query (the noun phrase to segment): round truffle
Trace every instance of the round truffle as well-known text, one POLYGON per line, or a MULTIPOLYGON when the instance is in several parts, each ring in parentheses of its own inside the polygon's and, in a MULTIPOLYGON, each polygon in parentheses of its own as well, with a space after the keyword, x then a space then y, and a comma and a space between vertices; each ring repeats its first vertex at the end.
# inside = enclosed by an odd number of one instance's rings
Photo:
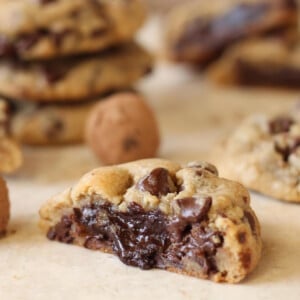
POLYGON ((159 130, 155 116, 153 112, 144 100, 142 96, 134 93, 119 93, 110 97, 96 105, 92 110, 86 125, 86 141, 99 159, 105 164, 117 164, 134 160, 153 157, 156 155, 160 142, 159 130))
POLYGON ((9 213, 10 207, 8 193, 7 187, 5 182, 0 176, 0 237, 4 235, 6 232, 7 227, 9 219, 9 213))

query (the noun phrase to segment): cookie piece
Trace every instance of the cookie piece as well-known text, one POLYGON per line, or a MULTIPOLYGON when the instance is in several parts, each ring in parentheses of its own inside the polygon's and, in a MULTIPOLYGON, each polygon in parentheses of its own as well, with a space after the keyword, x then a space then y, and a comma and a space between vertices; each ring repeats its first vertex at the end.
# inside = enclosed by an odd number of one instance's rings
POLYGON ((40 210, 41 224, 49 239, 71 244, 76 244, 94 250, 99 250, 117 255, 123 263, 143 269, 157 268, 220 282, 238 282, 254 269, 261 255, 261 240, 259 223, 250 205, 250 196, 246 189, 238 183, 219 178, 215 167, 207 163, 191 163, 184 167, 166 160, 150 159, 109 167, 102 167, 87 174, 72 188, 50 199, 40 210))
POLYGON ((9 131, 9 110, 5 101, 0 99, 0 173, 11 173, 20 167, 23 161, 23 157, 20 148, 10 136, 9 131))
POLYGON ((249 85, 268 86, 292 88, 300 88, 300 44, 292 45, 283 42, 279 39, 259 39, 257 40, 247 41, 237 45, 228 51, 219 61, 212 65, 208 72, 209 77, 216 82, 224 84, 232 84, 249 85))
POLYGON ((135 93, 119 93, 112 96, 94 107, 87 121, 85 133, 87 143, 101 161, 106 164, 118 164, 139 159, 155 157, 160 143, 160 136, 157 122, 154 113, 146 103, 142 96, 135 93))
POLYGON ((44 146, 68 144, 82 143, 84 140, 84 130, 86 121, 92 108, 98 101, 90 101, 85 103, 63 104, 37 104, 13 102, 14 109, 11 118, 10 130, 12 135, 19 143, 34 146, 44 146))
POLYGON ((9 219, 10 215, 10 206, 8 192, 6 184, 4 180, 0 177, 0 236, 1 238, 4 234, 5 235, 9 219))
POLYGON ((216 58, 227 48, 235 42, 246 38, 268 34, 271 31, 282 30, 288 28, 297 28, 297 21, 298 17, 296 0, 205 0, 176 8, 169 18, 167 33, 167 39, 168 51, 172 59, 182 61, 199 64, 206 64, 216 58))
POLYGON ((222 176, 239 181, 247 187, 254 190, 281 200, 293 202, 300 202, 300 112, 299 108, 290 113, 283 113, 282 116, 272 117, 264 115, 257 116, 253 116, 243 122, 237 129, 216 151, 214 155, 214 161, 217 165, 222 176))
POLYGON ((4 60, 0 62, 0 94, 8 98, 17 99, 21 99, 38 102, 50 102, 83 101, 110 91, 129 87, 144 75, 151 71, 152 63, 152 57, 141 47, 134 43, 131 43, 119 48, 107 50, 107 52, 89 56, 68 58, 62 60, 58 60, 43 62, 28 62, 28 63, 4 60))
POLYGON ((112 1, 106 0, 53 0, 49 1, 37 0, 16 0, 12 1, 1 1, 0 6, 0 57, 17 56, 23 60, 42 59, 67 55, 99 51, 118 44, 131 40, 144 21, 145 17, 145 12, 143 3, 139 0, 116 0, 112 1))

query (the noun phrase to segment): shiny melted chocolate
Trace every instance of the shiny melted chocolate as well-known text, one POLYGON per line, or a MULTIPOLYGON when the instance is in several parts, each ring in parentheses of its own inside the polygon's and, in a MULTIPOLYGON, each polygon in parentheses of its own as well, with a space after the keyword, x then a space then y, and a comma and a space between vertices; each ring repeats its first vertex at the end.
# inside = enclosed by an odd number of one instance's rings
POLYGON ((160 268, 164 269, 170 267, 183 268, 187 263, 192 262, 207 275, 217 272, 215 257, 217 250, 223 243, 222 233, 213 231, 206 226, 207 216, 213 200, 209 197, 199 201, 195 198, 188 198, 176 200, 181 212, 177 215, 169 216, 158 209, 149 211, 145 211, 141 206, 133 201, 125 212, 119 211, 117 207, 107 202, 88 205, 81 208, 74 208, 73 213, 63 217, 60 223, 50 229, 48 233, 48 239, 68 243, 73 243, 79 238, 83 238, 85 247, 92 249, 109 249, 117 255, 123 263, 143 269, 160 268))

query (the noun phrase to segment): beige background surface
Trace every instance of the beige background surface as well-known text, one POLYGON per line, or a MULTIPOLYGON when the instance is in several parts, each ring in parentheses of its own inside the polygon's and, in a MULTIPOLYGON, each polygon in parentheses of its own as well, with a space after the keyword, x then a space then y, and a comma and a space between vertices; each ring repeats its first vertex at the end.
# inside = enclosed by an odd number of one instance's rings
MULTIPOLYGON (((48 241, 38 229, 38 210, 41 204, 51 196, 67 187, 74 182, 85 172, 99 165, 87 148, 79 146, 74 147, 43 149, 25 149, 25 165, 15 176, 7 178, 11 196, 12 214, 9 236, 0 241, 0 299, 141 299, 202 299, 232 299, 266 299, 300 299, 300 205, 288 204, 252 193, 252 204, 261 222, 264 246, 263 255, 259 267, 243 283, 236 285, 217 284, 157 270, 145 271, 125 266, 116 258, 110 255, 48 241)), ((140 84, 140 89, 149 97, 149 102, 157 113, 161 128, 163 139, 160 156, 182 162, 207 159, 214 144, 221 138, 236 127, 239 121, 251 112, 270 111, 280 111, 289 107, 299 96, 296 92, 215 87, 199 75, 183 66, 175 66, 160 61, 153 76, 140 84)), ((154 40, 157 23, 153 23, 143 31, 142 39, 153 48, 159 46, 159 41, 154 40)))

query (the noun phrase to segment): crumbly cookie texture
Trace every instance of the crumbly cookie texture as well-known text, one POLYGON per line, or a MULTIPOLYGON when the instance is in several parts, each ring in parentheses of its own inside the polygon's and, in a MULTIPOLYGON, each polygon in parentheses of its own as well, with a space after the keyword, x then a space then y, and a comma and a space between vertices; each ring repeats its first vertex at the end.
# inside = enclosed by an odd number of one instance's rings
POLYGON ((262 115, 253 116, 243 122, 233 134, 218 148, 214 154, 213 161, 218 165, 221 175, 231 179, 239 181, 247 187, 267 195, 281 200, 293 202, 300 202, 300 110, 296 107, 292 112, 273 117, 262 115))
POLYGON ((284 40, 273 38, 267 39, 258 39, 246 41, 239 44, 228 50, 226 54, 221 59, 211 66, 208 72, 209 77, 215 82, 223 84, 231 84, 252 85, 297 88, 300 88, 300 43, 295 44, 283 41, 284 40))
POLYGON ((15 56, 23 59, 43 59, 53 57, 97 51, 104 49, 110 46, 122 43, 131 40, 144 21, 145 17, 145 11, 144 6, 141 0, 74 0, 70 1, 66 0, 53 0, 49 1, 37 0, 15 0, 13 1, 0 1, 0 57, 15 56))
POLYGON ((9 135, 9 121, 8 110, 7 105, 5 101, 0 99, 0 173, 11 173, 20 167, 23 161, 23 157, 21 151, 19 147, 16 143, 9 135))
POLYGON ((66 104, 43 104, 45 105, 29 103, 13 102, 13 112, 11 113, 10 130, 12 137, 21 144, 36 146, 43 146, 69 144, 82 143, 84 142, 84 130, 86 121, 92 108, 98 101, 97 100, 82 103, 66 104))
POLYGON ((94 170, 82 177, 76 185, 49 200, 40 210, 41 226, 47 233, 49 239, 115 254, 126 264, 144 269, 158 268, 219 282, 237 283, 256 267, 261 254, 261 246, 260 225, 250 205, 250 197, 248 191, 240 184, 219 177, 215 167, 205 162, 195 162, 183 167, 167 160, 150 159, 109 167, 104 167, 94 170))
POLYGON ((28 63, 4 60, 0 62, 0 93, 5 96, 12 99, 22 99, 27 101, 42 102, 50 102, 83 101, 82 99, 89 99, 114 90, 118 90, 126 88, 133 84, 144 75, 150 73, 152 66, 152 57, 148 52, 138 45, 132 42, 115 49, 111 49, 103 53, 99 53, 95 55, 43 62, 28 62, 28 63))
POLYGON ((5 182, 0 176, 0 237, 2 237, 6 232, 7 227, 10 215, 10 205, 9 201, 8 190, 5 182))
POLYGON ((278 30, 281 31, 287 28, 297 28, 297 1, 293 0, 226 0, 222 1, 216 0, 203 0, 189 5, 185 4, 175 9, 170 15, 167 26, 167 31, 166 36, 169 55, 172 59, 187 62, 201 64, 206 64, 217 58, 223 51, 236 42, 249 37, 265 35, 278 30))

